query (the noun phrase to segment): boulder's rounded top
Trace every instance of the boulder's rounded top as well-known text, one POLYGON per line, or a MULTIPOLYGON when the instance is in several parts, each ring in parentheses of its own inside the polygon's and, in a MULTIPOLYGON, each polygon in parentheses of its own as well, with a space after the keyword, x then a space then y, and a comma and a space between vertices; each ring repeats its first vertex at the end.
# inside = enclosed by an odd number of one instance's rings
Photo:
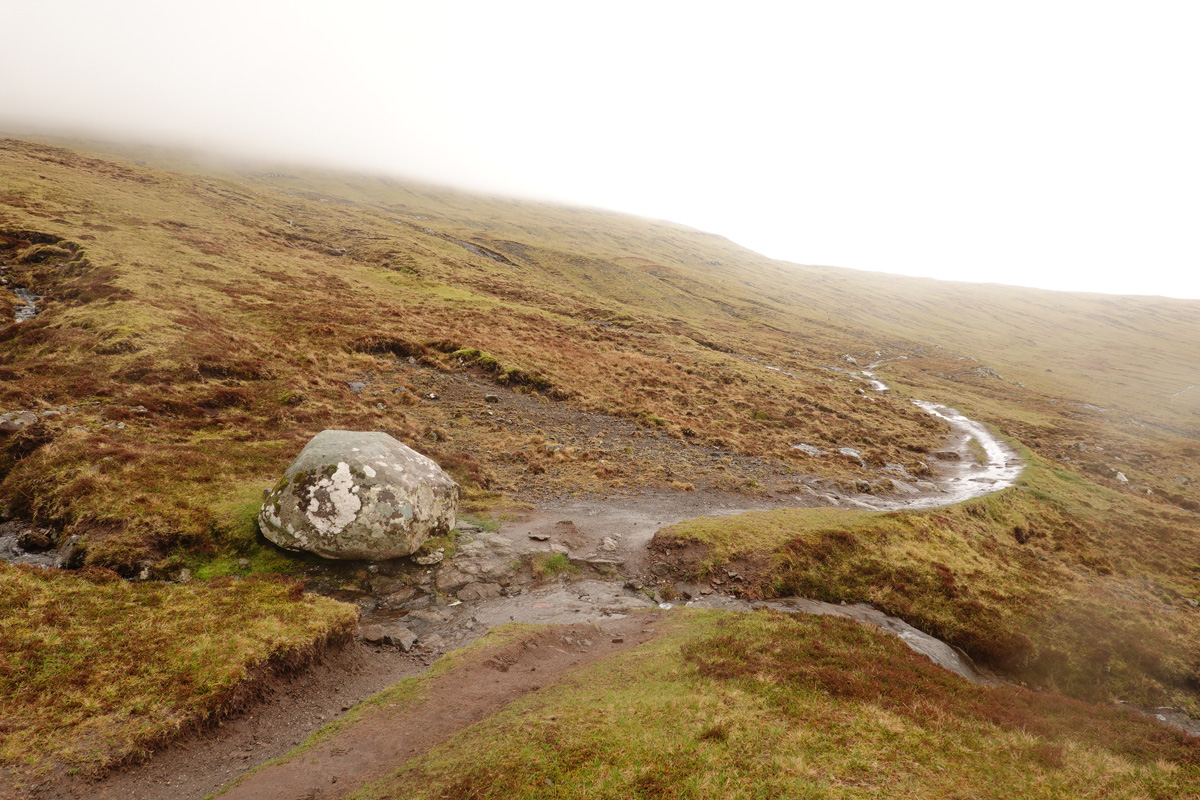
POLYGON ((298 473, 331 464, 346 463, 352 468, 363 471, 367 478, 375 478, 377 473, 385 473, 390 480, 406 483, 414 481, 443 486, 458 485, 432 460, 386 433, 336 430, 330 429, 316 434, 303 449, 287 471, 286 477, 291 479, 298 473))

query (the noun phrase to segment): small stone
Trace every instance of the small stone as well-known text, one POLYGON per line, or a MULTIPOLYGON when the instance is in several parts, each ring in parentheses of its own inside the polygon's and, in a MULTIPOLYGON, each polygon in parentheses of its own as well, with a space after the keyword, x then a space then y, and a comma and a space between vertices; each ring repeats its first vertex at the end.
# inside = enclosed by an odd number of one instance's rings
POLYGON ((40 551, 45 550, 52 546, 53 541, 48 530, 42 530, 28 529, 20 533, 17 538, 18 545, 23 549, 29 551, 40 551))
POLYGON ((417 594, 416 590, 410 587, 406 587, 400 590, 382 597, 379 602, 379 607, 387 609, 399 607, 409 602, 417 594))
POLYGON ((64 546, 60 546, 58 557, 54 565, 59 568, 72 569, 82 566, 86 555, 86 547, 81 541, 79 535, 71 535, 64 546))
POLYGON ((28 411, 23 411, 19 412, 13 412, 0 415, 0 432, 8 433, 15 432, 26 426, 31 425, 37 422, 38 418, 34 412, 28 411))
POLYGON ((361 634, 362 639, 367 642, 377 644, 383 643, 386 635, 382 625, 376 624, 370 624, 362 627, 361 634))
POLYGON ((367 387, 367 383, 360 381, 351 381, 347 383, 348 388, 353 392, 357 394, 362 392, 367 387))
POLYGON ((548 534, 538 533, 530 533, 528 536, 529 539, 536 541, 547 541, 551 538, 548 534))
POLYGON ((437 564, 443 561, 444 557, 444 548, 439 548, 434 552, 423 555, 416 555, 412 556, 412 560, 419 565, 427 566, 437 564))
POLYGON ((600 544, 600 549, 607 552, 612 552, 618 550, 619 546, 616 540, 611 537, 604 537, 600 544))
POLYGON ((615 637, 611 639, 611 642, 615 644, 619 644, 624 642, 624 639, 621 637, 615 637))
POLYGON ((406 586, 403 581, 397 578, 383 575, 375 575, 367 582, 370 591, 375 595, 384 596, 391 595, 398 592, 406 586))
POLYGON ((498 395, 492 394, 487 394, 484 398, 485 402, 490 403, 499 403, 500 399, 498 395))
POLYGON ((406 652, 410 651, 418 640, 417 635, 404 626, 396 625, 389 628, 384 635, 384 643, 400 647, 400 649, 406 652))
POLYGON ((1123 472, 1118 471, 1115 476, 1115 478, 1118 482, 1125 483, 1129 482, 1128 478, 1125 476, 1123 472))
POLYGON ((186 568, 182 568, 179 572, 177 576, 177 582, 182 583, 187 583, 192 579, 192 575, 190 569, 186 568))
POLYGON ((457 568, 452 564, 446 564, 437 571, 435 582, 436 588, 444 594, 455 592, 474 581, 474 576, 457 568))
POLYGON ((468 584, 458 591, 457 595, 459 599, 466 602, 479 601, 499 597, 501 593, 501 585, 493 583, 473 582, 468 584))

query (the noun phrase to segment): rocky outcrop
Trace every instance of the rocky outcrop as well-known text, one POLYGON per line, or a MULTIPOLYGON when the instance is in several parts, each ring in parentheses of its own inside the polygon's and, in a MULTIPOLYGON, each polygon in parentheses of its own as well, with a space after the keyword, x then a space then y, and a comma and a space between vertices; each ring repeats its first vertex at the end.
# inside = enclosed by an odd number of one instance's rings
POLYGON ((406 556, 416 551, 430 536, 444 534, 455 527, 460 487, 434 462, 384 433, 326 430, 312 438, 286 472, 279 484, 267 495, 258 519, 265 537, 284 548, 315 553, 326 558, 379 560, 406 556))

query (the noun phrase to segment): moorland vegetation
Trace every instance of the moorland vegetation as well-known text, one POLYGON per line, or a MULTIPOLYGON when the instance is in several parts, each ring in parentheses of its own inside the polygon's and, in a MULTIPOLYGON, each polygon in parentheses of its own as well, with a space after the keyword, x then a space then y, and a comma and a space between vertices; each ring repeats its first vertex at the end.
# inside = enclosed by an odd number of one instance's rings
MULTIPOLYGON (((467 511, 484 517, 555 497, 660 491, 727 491, 779 499, 818 485, 845 493, 890 494, 895 474, 924 475, 948 428, 910 403, 911 397, 946 403, 987 424, 1022 451, 1029 465, 1017 487, 956 506, 915 513, 789 509, 681 524, 660 533, 654 546, 699 579, 737 563, 748 594, 871 602, 1028 684, 1087 700, 1200 709, 1200 403, 1200 303, 1159 298, 1110 297, 938 282, 774 262, 709 233, 613 213, 477 195, 378 177, 279 167, 212 166, 161 152, 0 139, 0 273, 41 297, 36 317, 16 323, 17 296, 0 308, 0 412, 34 411, 38 420, 0 438, 0 503, 4 516, 34 522, 78 543, 79 574, 47 575, 0 564, 0 700, 18 710, 0 732, 8 769, 94 768, 137 756, 185 726, 236 706, 237 686, 265 663, 307 658, 352 628, 352 612, 263 574, 296 573, 299 560, 265 545, 253 523, 260 500, 307 439, 324 428, 385 431, 438 461, 463 486, 467 511), (153 645, 158 616, 187 621, 191 651, 153 645), (220 641, 221 620, 198 610, 238 607, 244 639, 220 641), (125 659, 148 665, 174 690, 152 699, 125 659), (864 392, 856 370, 875 362, 891 393, 864 392), (489 389, 513 391, 524 404, 502 413, 484 400, 489 389), (187 567, 201 581, 129 583, 140 574, 169 579, 187 567), (115 615, 127 620, 128 643, 107 640, 115 615), (469 388, 452 397, 438 394, 452 377, 469 388)), ((907 744, 969 727, 984 738, 972 752, 1001 752, 1037 768, 1068 787, 1129 780, 1128 793, 1175 790, 1196 776, 1194 755, 1127 751, 1078 731, 1069 740, 1034 729, 1024 694, 987 704, 964 688, 932 687, 943 728, 915 718, 911 697, 865 696, 845 673, 863 668, 864 654, 821 667, 794 666, 811 628, 889 663, 908 663, 901 649, 820 621, 715 622, 706 618, 672 650, 654 654, 654 680, 686 680, 661 696, 698 691, 695 740, 654 758, 680 764, 756 730, 747 713, 866 726, 913 759, 907 744), (712 643, 722 636, 775 642, 758 661, 730 665, 712 643)), ((583 724, 575 734, 551 725, 521 749, 551 743, 580 760, 546 766, 549 781, 616 747, 617 733, 583 724)), ((754 772, 762 792, 808 770, 826 744, 788 740, 788 770, 754 772)), ((1079 715, 1109 713, 1057 698, 1047 725, 1107 726, 1079 715)), ((629 768, 620 773, 646 796, 666 796, 629 768)), ((429 769, 451 777, 461 767, 432 761, 429 769)), ((836 780, 853 781, 856 765, 846 761, 836 780)), ((615 696, 589 696, 587 703, 622 704, 615 696)))

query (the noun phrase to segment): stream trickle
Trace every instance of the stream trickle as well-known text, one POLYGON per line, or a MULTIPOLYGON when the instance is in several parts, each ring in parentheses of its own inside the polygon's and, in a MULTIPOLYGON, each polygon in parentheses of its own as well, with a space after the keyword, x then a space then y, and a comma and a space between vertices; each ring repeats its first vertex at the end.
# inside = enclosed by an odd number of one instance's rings
POLYGON ((15 322, 23 322, 31 319, 38 314, 37 302, 45 296, 35 294, 31 291, 23 287, 16 287, 11 289, 14 294, 26 304, 15 309, 15 322))

